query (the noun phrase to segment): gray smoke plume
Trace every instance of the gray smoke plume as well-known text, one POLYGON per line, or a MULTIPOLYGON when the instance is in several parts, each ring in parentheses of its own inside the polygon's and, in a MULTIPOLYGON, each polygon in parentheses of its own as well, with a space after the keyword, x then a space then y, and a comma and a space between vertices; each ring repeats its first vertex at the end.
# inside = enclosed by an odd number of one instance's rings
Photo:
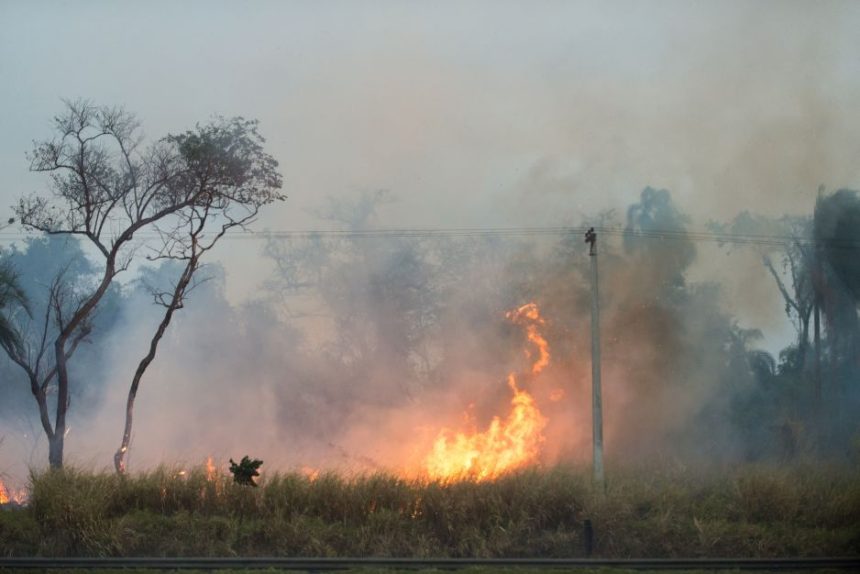
MULTIPOLYGON (((783 300, 761 258, 768 254, 781 274, 779 249, 721 245, 694 237, 708 219, 727 222, 746 210, 748 233, 784 234, 783 217, 810 217, 819 185, 860 186, 857 46, 860 6, 855 2, 626 2, 532 6, 517 2, 428 9, 420 5, 381 2, 372 10, 346 5, 262 3, 253 14, 230 3, 206 3, 205 18, 195 3, 141 4, 108 10, 99 2, 81 6, 4 2, 0 62, 17 88, 0 92, 5 137, 0 144, 0 189, 9 204, 37 185, 22 155, 57 110, 57 94, 88 96, 138 111, 149 133, 173 132, 212 112, 258 118, 283 169, 290 201, 262 217, 257 229, 340 229, 588 225, 633 231, 670 227, 673 239, 601 234, 608 455, 765 456, 785 414, 806 399, 809 372, 794 373, 797 333, 786 320, 783 300), (654 189, 638 194, 651 181, 673 194, 654 189), (391 194, 344 191, 383 188, 391 194)), ((225 242, 214 276, 181 312, 141 389, 130 466, 252 454, 279 466, 395 467, 420 451, 442 426, 457 427, 468 405, 482 424, 507 406, 506 373, 522 369, 523 333, 505 321, 504 312, 532 299, 541 304, 554 357, 550 368, 530 385, 548 419, 545 462, 589 457, 588 261, 581 238, 544 235, 347 237, 271 238, 262 257, 254 241, 225 242)), ((146 292, 129 283, 118 293, 77 374, 68 454, 82 464, 105 465, 119 438, 121 406, 132 367, 145 350, 151 310, 146 292)), ((42 460, 38 441, 32 455, 32 401, 12 370, 2 368, 0 473, 42 460)), ((851 328, 838 326, 852 300, 833 299, 825 314, 826 366, 843 368, 851 328)), ((834 277, 850 286, 849 264, 830 259, 834 277)), ((840 375, 843 387, 857 380, 849 369, 840 375)))

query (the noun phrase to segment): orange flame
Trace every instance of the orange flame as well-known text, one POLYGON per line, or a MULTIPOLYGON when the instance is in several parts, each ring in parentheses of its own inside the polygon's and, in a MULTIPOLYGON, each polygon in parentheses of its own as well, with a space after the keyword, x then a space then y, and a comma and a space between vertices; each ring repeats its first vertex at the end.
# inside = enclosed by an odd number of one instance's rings
MULTIPOLYGON (((542 432, 547 423, 536 404, 534 398, 525 390, 518 387, 515 373, 509 373, 507 383, 513 394, 510 411, 505 418, 494 417, 485 431, 468 433, 451 431, 445 428, 441 431, 424 463, 427 474, 432 478, 443 479, 466 477, 481 480, 489 479, 536 462, 540 454, 540 448, 544 438, 542 432)), ((507 319, 525 327, 527 338, 537 349, 536 353, 526 349, 526 356, 533 361, 530 369, 531 375, 538 375, 549 363, 550 357, 548 344, 539 331, 539 327, 545 324, 535 303, 530 303, 506 314, 507 319)))
MULTIPOLYGON (((537 375, 549 364, 550 356, 548 343, 538 330, 539 327, 545 325, 545 322, 540 315, 538 306, 534 303, 528 303, 515 310, 509 312, 505 315, 516 324, 521 325, 525 325, 527 338, 532 343, 537 347, 537 358, 533 363, 531 371, 533 375, 537 375)), ((524 352, 529 359, 533 359, 533 352, 527 348, 524 352)))
POLYGON ((205 466, 206 470, 206 480, 209 482, 213 482, 215 479, 217 470, 215 465, 211 456, 209 456, 206 460, 205 466))
POLYGON ((0 505, 5 505, 11 503, 21 505, 26 503, 29 497, 28 492, 25 488, 22 488, 17 490, 9 488, 0 479, 0 505))

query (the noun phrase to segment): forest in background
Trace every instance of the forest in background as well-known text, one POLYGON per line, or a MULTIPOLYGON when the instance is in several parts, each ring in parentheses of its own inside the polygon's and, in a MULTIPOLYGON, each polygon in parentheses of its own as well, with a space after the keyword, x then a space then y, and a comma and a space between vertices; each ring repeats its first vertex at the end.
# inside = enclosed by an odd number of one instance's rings
MULTIPOLYGON (((457 424, 467 403, 479 425, 487 422, 507 399, 501 377, 521 356, 522 334, 503 321, 503 311, 533 300, 541 304, 554 357, 547 384, 537 391, 549 408, 543 462, 580 461, 590 457, 589 285, 587 247, 578 234, 372 234, 379 206, 392 199, 386 193, 366 193, 353 200, 330 200, 317 215, 348 234, 269 235, 263 250, 275 270, 253 301, 234 306, 225 298, 225 272, 217 263, 202 270, 210 279, 198 287, 170 330, 145 386, 131 461, 147 466, 167 460, 195 460, 253 449, 279 467, 338 467, 394 470, 411 455, 391 435, 457 424), (564 389, 563 401, 547 401, 550 390, 564 389)), ((618 461, 667 457, 699 462, 787 460, 803 456, 857 460, 860 339, 857 304, 860 293, 860 199, 854 190, 821 193, 810 216, 769 219, 744 212, 731 222, 710 223, 713 230, 746 238, 745 243, 726 243, 724 250, 753 249, 762 255, 762 272, 772 275, 772 297, 783 303, 796 339, 776 355, 761 350, 761 333, 724 309, 718 283, 688 280, 703 235, 686 230, 690 223, 665 190, 646 188, 622 216, 611 212, 583 222, 609 231, 601 235, 601 284, 608 456, 618 461)), ((141 268, 135 281, 111 287, 73 366, 71 443, 76 459, 98 466, 119 437, 118 406, 112 397, 127 387, 130 365, 145 353, 144 335, 150 331, 151 288, 176 281, 178 266, 170 263, 141 268)), ((14 269, 37 317, 45 310, 46 288, 60 271, 72 290, 91 286, 97 270, 76 239, 38 235, 3 251, 4 263, 14 269)), ((17 366, 4 358, 0 373, 3 472, 40 464, 40 432, 29 387, 17 366)), ((34 323, 19 311, 5 309, 11 320, 34 323)))

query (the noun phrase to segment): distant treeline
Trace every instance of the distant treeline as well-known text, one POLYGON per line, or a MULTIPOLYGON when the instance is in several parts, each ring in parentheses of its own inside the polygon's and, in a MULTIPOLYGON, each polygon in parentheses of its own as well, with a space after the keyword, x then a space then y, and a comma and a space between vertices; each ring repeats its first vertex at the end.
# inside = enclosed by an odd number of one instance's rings
MULTIPOLYGON (((571 397, 570 406, 559 407, 548 428, 548 462, 580 457, 588 447, 587 436, 572 439, 571 427, 588 420, 588 318, 590 295, 587 249, 582 237, 440 236, 356 238, 313 234, 308 237, 270 237, 263 251, 275 269, 252 301, 236 306, 225 297, 226 274, 217 263, 203 270, 212 279, 198 286, 179 315, 156 364, 173 379, 190 382, 172 387, 225 398, 204 403, 210 421, 253 420, 258 395, 272 415, 257 426, 274 425, 270 435, 289 437, 292 453, 312 453, 321 460, 347 456, 353 463, 393 467, 396 461, 374 453, 385 449, 350 442, 356 427, 388 429, 386 415, 417 404, 432 392, 465 388, 463 373, 483 373, 497 380, 521 354, 522 334, 505 324, 500 313, 530 300, 538 301, 548 322, 546 336, 553 350, 553 362, 546 376, 571 397), (237 414, 234 397, 251 397, 237 414)), ((795 341, 775 356, 759 350, 761 332, 741 327, 721 302, 720 285, 690 282, 688 275, 699 248, 694 234, 688 234, 689 218, 678 209, 667 191, 646 188, 623 217, 607 212, 582 223, 622 226, 630 233, 600 239, 603 327, 609 457, 632 458, 658 454, 716 460, 760 460, 813 456, 860 457, 860 319, 860 199, 854 190, 819 195, 814 212, 805 217, 766 218, 746 213, 714 227, 725 233, 761 233, 787 238, 782 245, 726 247, 761 251, 761 278, 772 283, 772 298, 782 302, 796 332, 795 341), (672 230, 665 242, 636 234, 672 230)), ((139 269, 135 281, 110 286, 72 368, 72 397, 81 420, 95 415, 123 357, 140 358, 146 343, 130 335, 146 318, 152 285, 169 286, 180 270, 174 262, 139 269)), ((89 288, 97 271, 76 239, 41 235, 4 251, 2 260, 14 270, 31 305, 32 319, 18 312, 9 316, 36 326, 45 313, 47 288, 59 272, 71 290, 89 288)), ((30 389, 16 365, 4 360, 0 366, 0 418, 17 431, 36 428, 30 389)), ((385 194, 364 194, 356 201, 331 201, 319 216, 347 230, 372 229, 385 194)), ((488 421, 502 397, 484 393, 475 415, 488 421)), ((236 429, 233 449, 254 440, 254 429, 236 429)), ((195 402, 187 401, 183 416, 200 419, 195 402)), ((172 396, 164 396, 163 418, 169 416, 172 396)), ((383 431, 372 446, 391 445, 383 431)), ((205 444, 205 425, 191 436, 205 444)), ((176 430, 177 444, 188 430, 176 430)))

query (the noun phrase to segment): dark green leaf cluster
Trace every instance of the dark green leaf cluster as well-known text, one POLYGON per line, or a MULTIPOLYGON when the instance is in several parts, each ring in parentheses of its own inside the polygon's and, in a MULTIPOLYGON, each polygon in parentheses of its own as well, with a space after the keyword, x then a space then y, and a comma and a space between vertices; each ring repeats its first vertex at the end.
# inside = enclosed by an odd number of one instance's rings
POLYGON ((18 275, 7 259, 0 263, 0 312, 0 347, 14 351, 21 352, 23 343, 21 336, 9 317, 10 313, 17 308, 23 309, 26 313, 30 312, 29 302, 26 294, 20 284, 18 275))
POLYGON ((237 484, 247 485, 255 487, 258 486, 254 480, 260 474, 258 470, 264 461, 257 459, 250 459, 246 454, 237 465, 231 457, 230 462, 230 472, 233 474, 234 480, 237 484))

